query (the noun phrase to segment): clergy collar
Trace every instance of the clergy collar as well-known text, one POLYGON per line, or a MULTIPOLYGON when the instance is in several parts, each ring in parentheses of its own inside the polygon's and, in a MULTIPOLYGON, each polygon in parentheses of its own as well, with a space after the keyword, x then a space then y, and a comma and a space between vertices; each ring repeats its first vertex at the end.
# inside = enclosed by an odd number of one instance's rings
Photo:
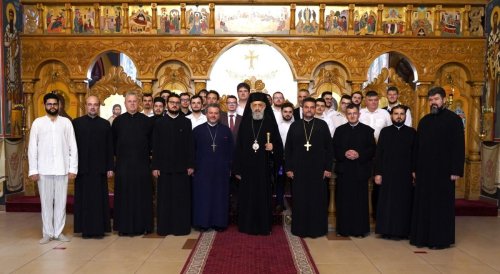
POLYGON ((177 118, 179 115, 179 113, 175 114, 177 115, 172 115, 171 113, 167 111, 167 115, 173 119, 177 118))
POLYGON ((98 115, 97 115, 93 117, 88 114, 86 116, 91 119, 94 119, 98 117, 98 115))
POLYGON ((404 125, 404 124, 400 126, 398 126, 393 124, 395 128, 396 127, 399 131, 404 125))
POLYGON ((398 100, 396 103, 392 105, 389 103, 387 107, 388 110, 390 111, 392 108, 401 104, 398 100))
POLYGON ((311 118, 310 120, 306 120, 306 118, 303 118, 304 121, 308 123, 311 122, 314 118, 315 117, 311 118))
POLYGON ((213 124, 207 121, 207 124, 212 127, 215 127, 218 123, 217 122, 213 124))
POLYGON ((356 127, 359 123, 359 120, 357 123, 353 125, 354 124, 349 123, 349 124, 352 128, 356 127))

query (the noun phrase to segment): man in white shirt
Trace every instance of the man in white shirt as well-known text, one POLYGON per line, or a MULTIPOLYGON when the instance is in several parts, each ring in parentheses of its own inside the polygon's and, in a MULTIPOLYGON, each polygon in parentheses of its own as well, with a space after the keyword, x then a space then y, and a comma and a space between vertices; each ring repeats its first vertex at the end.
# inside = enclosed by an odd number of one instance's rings
POLYGON ((71 241, 62 233, 64 228, 66 215, 66 204, 68 179, 75 179, 78 168, 78 159, 77 146, 73 127, 71 121, 64 117, 58 115, 59 109, 59 100, 56 94, 49 93, 44 96, 44 104, 47 115, 36 119, 33 123, 31 128, 28 151, 29 169, 29 178, 34 181, 38 181, 38 186, 40 195, 43 230, 43 236, 39 244, 45 244, 54 239, 65 242, 71 241))
MULTIPOLYGON (((290 126, 294 121, 293 112, 294 108, 292 103, 286 102, 281 105, 281 118, 277 122, 279 131, 282 141, 283 145, 283 149, 284 149, 287 136, 290 126)), ((286 175, 284 171, 283 166, 280 166, 278 171, 277 182, 275 192, 276 190, 276 204, 277 206, 276 211, 279 212, 285 209, 284 197, 286 180, 287 180, 286 175)))
POLYGON ((191 99, 191 108, 192 112, 190 115, 184 116, 187 118, 191 120, 192 128, 193 129, 197 126, 202 124, 206 122, 207 120, 206 116, 202 113, 203 100, 202 99, 199 95, 194 95, 191 99))
POLYGON ((331 115, 332 120, 334 129, 332 135, 336 134, 335 133, 336 128, 340 127, 341 125, 345 124, 349 121, 348 120, 346 116, 346 109, 349 104, 351 104, 351 96, 345 94, 341 96, 340 105, 338 111, 334 111, 331 115))
POLYGON ((388 112, 382 109, 379 109, 379 99, 378 94, 374 91, 368 91, 366 94, 365 104, 366 108, 361 109, 359 121, 371 127, 374 131, 374 137, 377 142, 379 135, 382 128, 392 125, 392 121, 388 112))
POLYGON ((244 110, 248 100, 250 92, 250 86, 246 83, 242 82, 237 85, 237 91, 238 101, 237 114, 241 116, 243 116, 244 110))
POLYGON ((325 114, 326 104, 325 100, 323 98, 320 98, 316 99, 316 106, 315 115, 314 117, 322 120, 326 122, 328 126, 330 133, 331 137, 333 138, 334 131, 335 129, 334 128, 333 121, 331 117, 325 114))
POLYGON ((398 99, 399 97, 399 91, 397 87, 391 86, 392 87, 388 87, 387 92, 388 106, 383 108, 385 109, 390 113, 391 113, 391 109, 396 106, 401 105, 406 111, 406 118, 404 124, 407 126, 412 127, 412 120, 411 111, 409 107, 401 104, 398 99))
POLYGON ((325 116, 331 116, 337 109, 337 107, 335 99, 333 97, 333 93, 330 91, 326 91, 321 94, 321 98, 325 100, 326 107, 324 113, 325 116))
POLYGON ((361 104, 363 99, 363 95, 361 91, 357 91, 351 94, 351 100, 353 104, 357 105, 360 110, 361 108, 361 104))
POLYGON ((281 119, 282 119, 282 106, 285 101, 285 99, 283 93, 279 91, 278 91, 274 93, 272 97, 272 109, 276 120, 278 124, 281 119))
POLYGON ((150 117, 154 116, 153 107, 153 98, 151 93, 144 93, 142 98, 143 110, 144 111, 140 112, 149 117, 150 117))

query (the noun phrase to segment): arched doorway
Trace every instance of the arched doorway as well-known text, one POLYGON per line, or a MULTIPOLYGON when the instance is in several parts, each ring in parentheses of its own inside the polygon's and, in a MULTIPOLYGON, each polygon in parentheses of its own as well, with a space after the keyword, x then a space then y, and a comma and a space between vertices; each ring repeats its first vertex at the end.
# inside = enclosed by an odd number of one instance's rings
POLYGON ((212 89, 216 90, 222 95, 236 95, 236 88, 237 84, 246 80, 250 80, 252 89, 261 91, 272 95, 275 91, 281 91, 284 95, 286 99, 295 104, 296 102, 297 85, 290 65, 282 54, 274 47, 256 39, 247 39, 231 47, 221 54, 213 66, 209 75, 210 79, 207 83, 207 89, 212 89))

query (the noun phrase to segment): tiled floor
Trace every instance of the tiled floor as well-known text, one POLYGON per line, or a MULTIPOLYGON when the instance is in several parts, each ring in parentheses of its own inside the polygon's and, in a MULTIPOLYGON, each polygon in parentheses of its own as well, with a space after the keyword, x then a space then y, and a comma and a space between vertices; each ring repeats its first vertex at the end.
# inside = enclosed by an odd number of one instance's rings
MULTIPOLYGON (((72 214, 67 217, 66 235, 71 237, 72 241, 68 243, 53 241, 46 245, 39 245, 41 225, 40 215, 36 213, 10 213, 0 212, 0 272, 7 273, 123 273, 179 273, 190 253, 190 249, 182 249, 187 239, 195 239, 199 236, 196 231, 185 237, 148 238, 138 237, 131 238, 114 235, 108 236, 101 240, 86 240, 72 235, 72 214)), ((392 241, 380 239, 373 235, 363 239, 341 240, 329 240, 325 237, 317 239, 305 239, 320 272, 325 273, 462 273, 470 274, 500 273, 500 218, 492 217, 457 217, 457 229, 456 246, 450 249, 438 251, 416 248, 409 245, 407 241, 392 241), (427 253, 414 253, 418 250, 427 253)))

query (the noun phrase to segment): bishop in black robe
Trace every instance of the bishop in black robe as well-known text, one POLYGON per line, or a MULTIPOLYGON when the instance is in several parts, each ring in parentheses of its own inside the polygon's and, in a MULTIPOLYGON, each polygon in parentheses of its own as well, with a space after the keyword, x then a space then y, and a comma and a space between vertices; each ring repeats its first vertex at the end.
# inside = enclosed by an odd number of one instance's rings
POLYGON ((150 170, 150 143, 153 120, 141 113, 133 113, 126 112, 115 119, 112 125, 113 136, 115 149, 116 163, 114 206, 114 216, 113 228, 121 235, 133 236, 153 232, 153 226, 152 180, 150 170))
POLYGON ((206 122, 193 129, 193 136, 195 147, 195 172, 193 176, 193 226, 203 229, 214 228, 218 230, 226 228, 228 224, 229 200, 229 187, 230 175, 234 145, 232 132, 228 127, 220 123, 213 125, 206 122))
POLYGON ((409 237, 413 198, 413 179, 412 175, 413 167, 413 150, 416 132, 414 129, 405 125, 398 126, 394 125, 383 128, 380 133, 377 145, 374 176, 380 175, 382 180, 380 184, 377 212, 376 228, 375 232, 382 235, 384 237, 405 238, 409 237))
POLYGON ((194 153, 191 124, 191 120, 180 114, 172 115, 168 112, 164 116, 156 120, 153 131, 152 142, 152 169, 160 172, 157 182, 157 233, 162 236, 169 235, 188 235, 191 231, 191 187, 190 174, 188 174, 188 169, 194 169, 194 153))
POLYGON ((375 142, 372 128, 359 122, 354 125, 347 123, 337 128, 334 135, 333 140, 334 153, 336 161, 335 171, 337 175, 335 196, 336 204, 336 221, 337 225, 336 229, 337 233, 343 236, 365 236, 370 231, 369 222, 368 189, 368 180, 371 176, 372 170, 372 162, 375 152, 375 142), (359 158, 353 160, 346 158, 345 153, 349 150, 354 150, 359 153, 359 158))
POLYGON ((255 235, 269 235, 272 227, 272 177, 274 172, 275 166, 279 166, 283 158, 283 146, 277 125, 269 103, 264 93, 257 92, 251 94, 246 106, 238 134, 238 138, 235 150, 233 169, 234 175, 242 177, 239 183, 238 196, 238 227, 240 232, 255 235), (264 102, 266 105, 264 112, 264 118, 260 120, 253 119, 250 104, 255 101, 264 102), (264 149, 267 142, 267 133, 269 133, 269 141, 272 145, 274 151, 268 151, 264 149), (255 143, 259 145, 256 149, 255 143))
POLYGON ((296 121, 291 125, 287 135, 285 147, 285 171, 293 171, 292 195, 293 199, 292 218, 292 223, 291 230, 294 235, 301 237, 318 237, 326 235, 328 231, 328 206, 327 195, 328 191, 324 175, 325 171, 331 172, 333 157, 333 151, 332 140, 328 126, 324 120, 314 118, 308 122, 302 119, 296 121), (309 141, 310 147, 306 147, 306 140, 310 137, 309 141))
POLYGON ((418 126, 416 141, 416 161, 415 172, 416 178, 410 244, 418 246, 426 246, 436 248, 445 248, 455 243, 455 185, 450 175, 463 176, 465 155, 463 122, 457 114, 445 108, 434 114, 428 114, 421 119, 418 126))
POLYGON ((78 150, 79 171, 75 181, 74 227, 74 233, 82 233, 82 237, 102 237, 107 232, 111 232, 109 202, 107 176, 108 172, 112 173, 113 169, 113 150, 111 126, 108 121, 98 116, 92 117, 87 114, 74 120, 73 123, 78 150))

